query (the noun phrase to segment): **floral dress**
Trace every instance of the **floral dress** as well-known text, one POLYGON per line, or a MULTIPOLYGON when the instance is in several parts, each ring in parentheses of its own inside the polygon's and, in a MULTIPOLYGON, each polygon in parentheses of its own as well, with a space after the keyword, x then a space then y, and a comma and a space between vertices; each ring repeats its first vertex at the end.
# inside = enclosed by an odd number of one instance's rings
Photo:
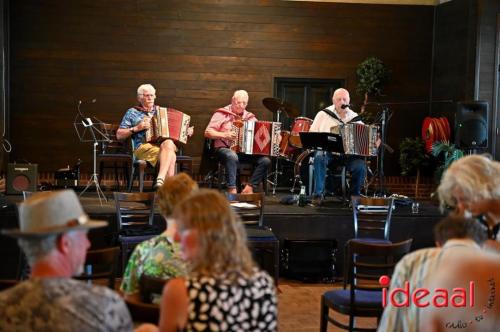
POLYGON ((186 275, 186 266, 180 254, 180 248, 178 244, 170 240, 165 235, 161 234, 141 243, 136 247, 131 255, 124 273, 122 283, 120 289, 126 294, 130 294, 139 292, 139 279, 144 274, 149 276, 168 279, 186 275))

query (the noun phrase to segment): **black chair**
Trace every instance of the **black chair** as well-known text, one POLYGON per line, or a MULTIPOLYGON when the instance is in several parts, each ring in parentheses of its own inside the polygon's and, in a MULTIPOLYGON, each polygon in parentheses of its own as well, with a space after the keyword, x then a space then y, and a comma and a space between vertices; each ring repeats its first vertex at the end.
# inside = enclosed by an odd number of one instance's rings
POLYGON ((158 172, 158 167, 154 167, 146 161, 137 158, 133 153, 136 147, 134 142, 131 138, 130 143, 132 154, 131 153, 132 161, 132 168, 128 190, 130 192, 132 191, 133 183, 136 177, 138 179, 139 189, 140 192, 143 192, 144 188, 145 176, 148 173, 152 175, 153 179, 152 183, 154 186, 154 181, 158 172))
POLYGON ((154 236, 159 234, 163 231, 160 228, 153 225, 155 192, 149 192, 127 193, 119 192, 113 192, 117 217, 118 235, 118 242, 121 248, 121 266, 123 271, 125 267, 129 256, 137 244, 149 239, 154 236))
POLYGON ((245 225, 257 225, 261 227, 263 226, 264 193, 258 192, 260 193, 244 194, 227 194, 227 197, 232 207, 238 214, 245 225))
POLYGON ((108 169, 112 169, 114 173, 115 184, 118 191, 120 188, 120 179, 119 174, 121 173, 126 183, 126 188, 130 187, 130 172, 132 165, 133 158, 130 149, 130 144, 128 139, 121 141, 117 139, 116 134, 119 126, 114 124, 104 124, 104 127, 110 140, 101 142, 100 145, 100 151, 97 155, 96 162, 99 166, 99 183, 105 176, 105 171, 108 169))
POLYGON ((338 327, 352 331, 376 331, 376 329, 364 328, 355 327, 355 317, 376 317, 378 323, 383 312, 382 299, 382 286, 377 282, 382 275, 392 275, 393 270, 396 262, 410 250, 412 239, 410 239, 399 243, 391 244, 377 244, 357 242, 350 240, 348 243, 348 252, 345 259, 348 260, 348 288, 328 291, 322 295, 321 302, 320 331, 326 332, 328 321, 338 327), (330 309, 345 315, 349 315, 349 325, 344 324, 329 314, 330 309))
POLYGON ((111 290, 115 288, 115 282, 117 274, 118 261, 120 252, 120 247, 112 247, 108 248, 87 251, 86 261, 84 267, 84 273, 74 278, 80 280, 85 280, 91 283, 96 280, 103 279, 107 279, 108 286, 111 290))
POLYGON ((361 241, 375 243, 381 243, 390 244, 390 229, 392 214, 394 207, 394 198, 356 197, 352 199, 352 203, 354 226, 354 237, 357 241, 361 241))

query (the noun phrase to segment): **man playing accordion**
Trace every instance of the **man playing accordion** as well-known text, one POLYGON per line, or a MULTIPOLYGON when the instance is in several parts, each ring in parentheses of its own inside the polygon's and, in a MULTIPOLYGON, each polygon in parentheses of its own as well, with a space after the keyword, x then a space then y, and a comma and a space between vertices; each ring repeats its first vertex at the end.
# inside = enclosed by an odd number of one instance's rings
POLYGON ((238 154, 230 148, 233 142, 237 138, 233 128, 236 122, 240 121, 258 121, 254 114, 246 110, 249 98, 248 93, 244 90, 238 90, 234 92, 230 105, 217 109, 213 115, 205 131, 205 137, 214 140, 213 144, 216 158, 225 165, 226 172, 228 193, 237 193, 236 180, 238 165, 242 158, 246 160, 251 161, 255 164, 255 168, 250 179, 250 183, 245 186, 241 193, 253 193, 255 188, 263 181, 265 181, 267 176, 267 170, 271 162, 270 158, 265 156, 261 156, 238 154))
MULTIPOLYGON (((174 142, 170 139, 166 139, 160 142, 146 142, 146 132, 151 126, 151 120, 158 110, 158 106, 155 105, 156 91, 154 87, 150 84, 143 84, 137 88, 137 98, 140 104, 127 110, 123 118, 117 131, 117 139, 122 140, 132 136, 135 157, 141 160, 144 160, 154 166, 159 162, 159 169, 156 181, 154 185, 155 189, 162 185, 166 176, 173 176, 175 172, 176 154, 177 148, 174 142)), ((187 136, 192 136, 193 132, 193 127, 189 127, 187 131, 187 136)))
MULTIPOLYGON (((366 176, 366 165, 363 157, 352 155, 334 156, 332 153, 323 151, 316 151, 314 155, 314 181, 313 204, 317 205, 321 205, 324 198, 326 171, 334 162, 340 162, 345 164, 352 177, 350 190, 350 194, 354 196, 359 196, 363 184, 366 176)), ((318 112, 315 117, 309 131, 312 132, 326 132, 339 134, 339 126, 349 122, 359 115, 349 108, 350 97, 349 93, 346 89, 340 88, 334 91, 332 98, 333 104, 325 109, 318 112)))

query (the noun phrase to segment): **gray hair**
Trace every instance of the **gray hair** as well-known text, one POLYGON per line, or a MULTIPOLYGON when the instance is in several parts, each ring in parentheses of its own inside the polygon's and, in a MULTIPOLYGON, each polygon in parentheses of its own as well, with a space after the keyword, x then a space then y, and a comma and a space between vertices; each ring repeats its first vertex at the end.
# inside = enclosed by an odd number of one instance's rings
POLYGON ((452 163, 443 175, 439 186, 437 190, 442 210, 447 206, 451 207, 455 207, 458 202, 457 193, 458 191, 461 195, 462 200, 469 202, 475 202, 487 199, 500 199, 500 162, 492 160, 485 155, 471 155, 462 158, 452 163))
POLYGON ((239 96, 244 97, 247 99, 249 99, 249 96, 247 91, 245 90, 236 90, 233 95, 233 98, 235 98, 239 96))
POLYGON ((56 240, 59 234, 53 234, 42 237, 37 237, 19 238, 18 243, 21 248, 25 254, 29 265, 31 266, 39 260, 45 257, 51 253, 56 247, 56 240))
POLYGON ((152 92, 155 96, 156 92, 156 89, 152 86, 154 85, 148 84, 143 84, 139 86, 137 90, 137 95, 138 97, 143 95, 145 91, 146 92, 152 92))

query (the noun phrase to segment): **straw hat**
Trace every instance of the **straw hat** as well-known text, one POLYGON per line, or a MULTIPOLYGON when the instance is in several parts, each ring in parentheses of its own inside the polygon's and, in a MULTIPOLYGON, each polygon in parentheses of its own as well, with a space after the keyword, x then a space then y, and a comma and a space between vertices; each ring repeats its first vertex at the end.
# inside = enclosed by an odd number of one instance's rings
POLYGON ((57 191, 36 193, 18 206, 19 214, 20 229, 6 229, 2 230, 3 234, 15 237, 32 237, 43 236, 62 233, 74 230, 82 230, 107 226, 108 222, 102 221, 90 220, 88 215, 84 212, 75 191, 69 189, 57 191))

